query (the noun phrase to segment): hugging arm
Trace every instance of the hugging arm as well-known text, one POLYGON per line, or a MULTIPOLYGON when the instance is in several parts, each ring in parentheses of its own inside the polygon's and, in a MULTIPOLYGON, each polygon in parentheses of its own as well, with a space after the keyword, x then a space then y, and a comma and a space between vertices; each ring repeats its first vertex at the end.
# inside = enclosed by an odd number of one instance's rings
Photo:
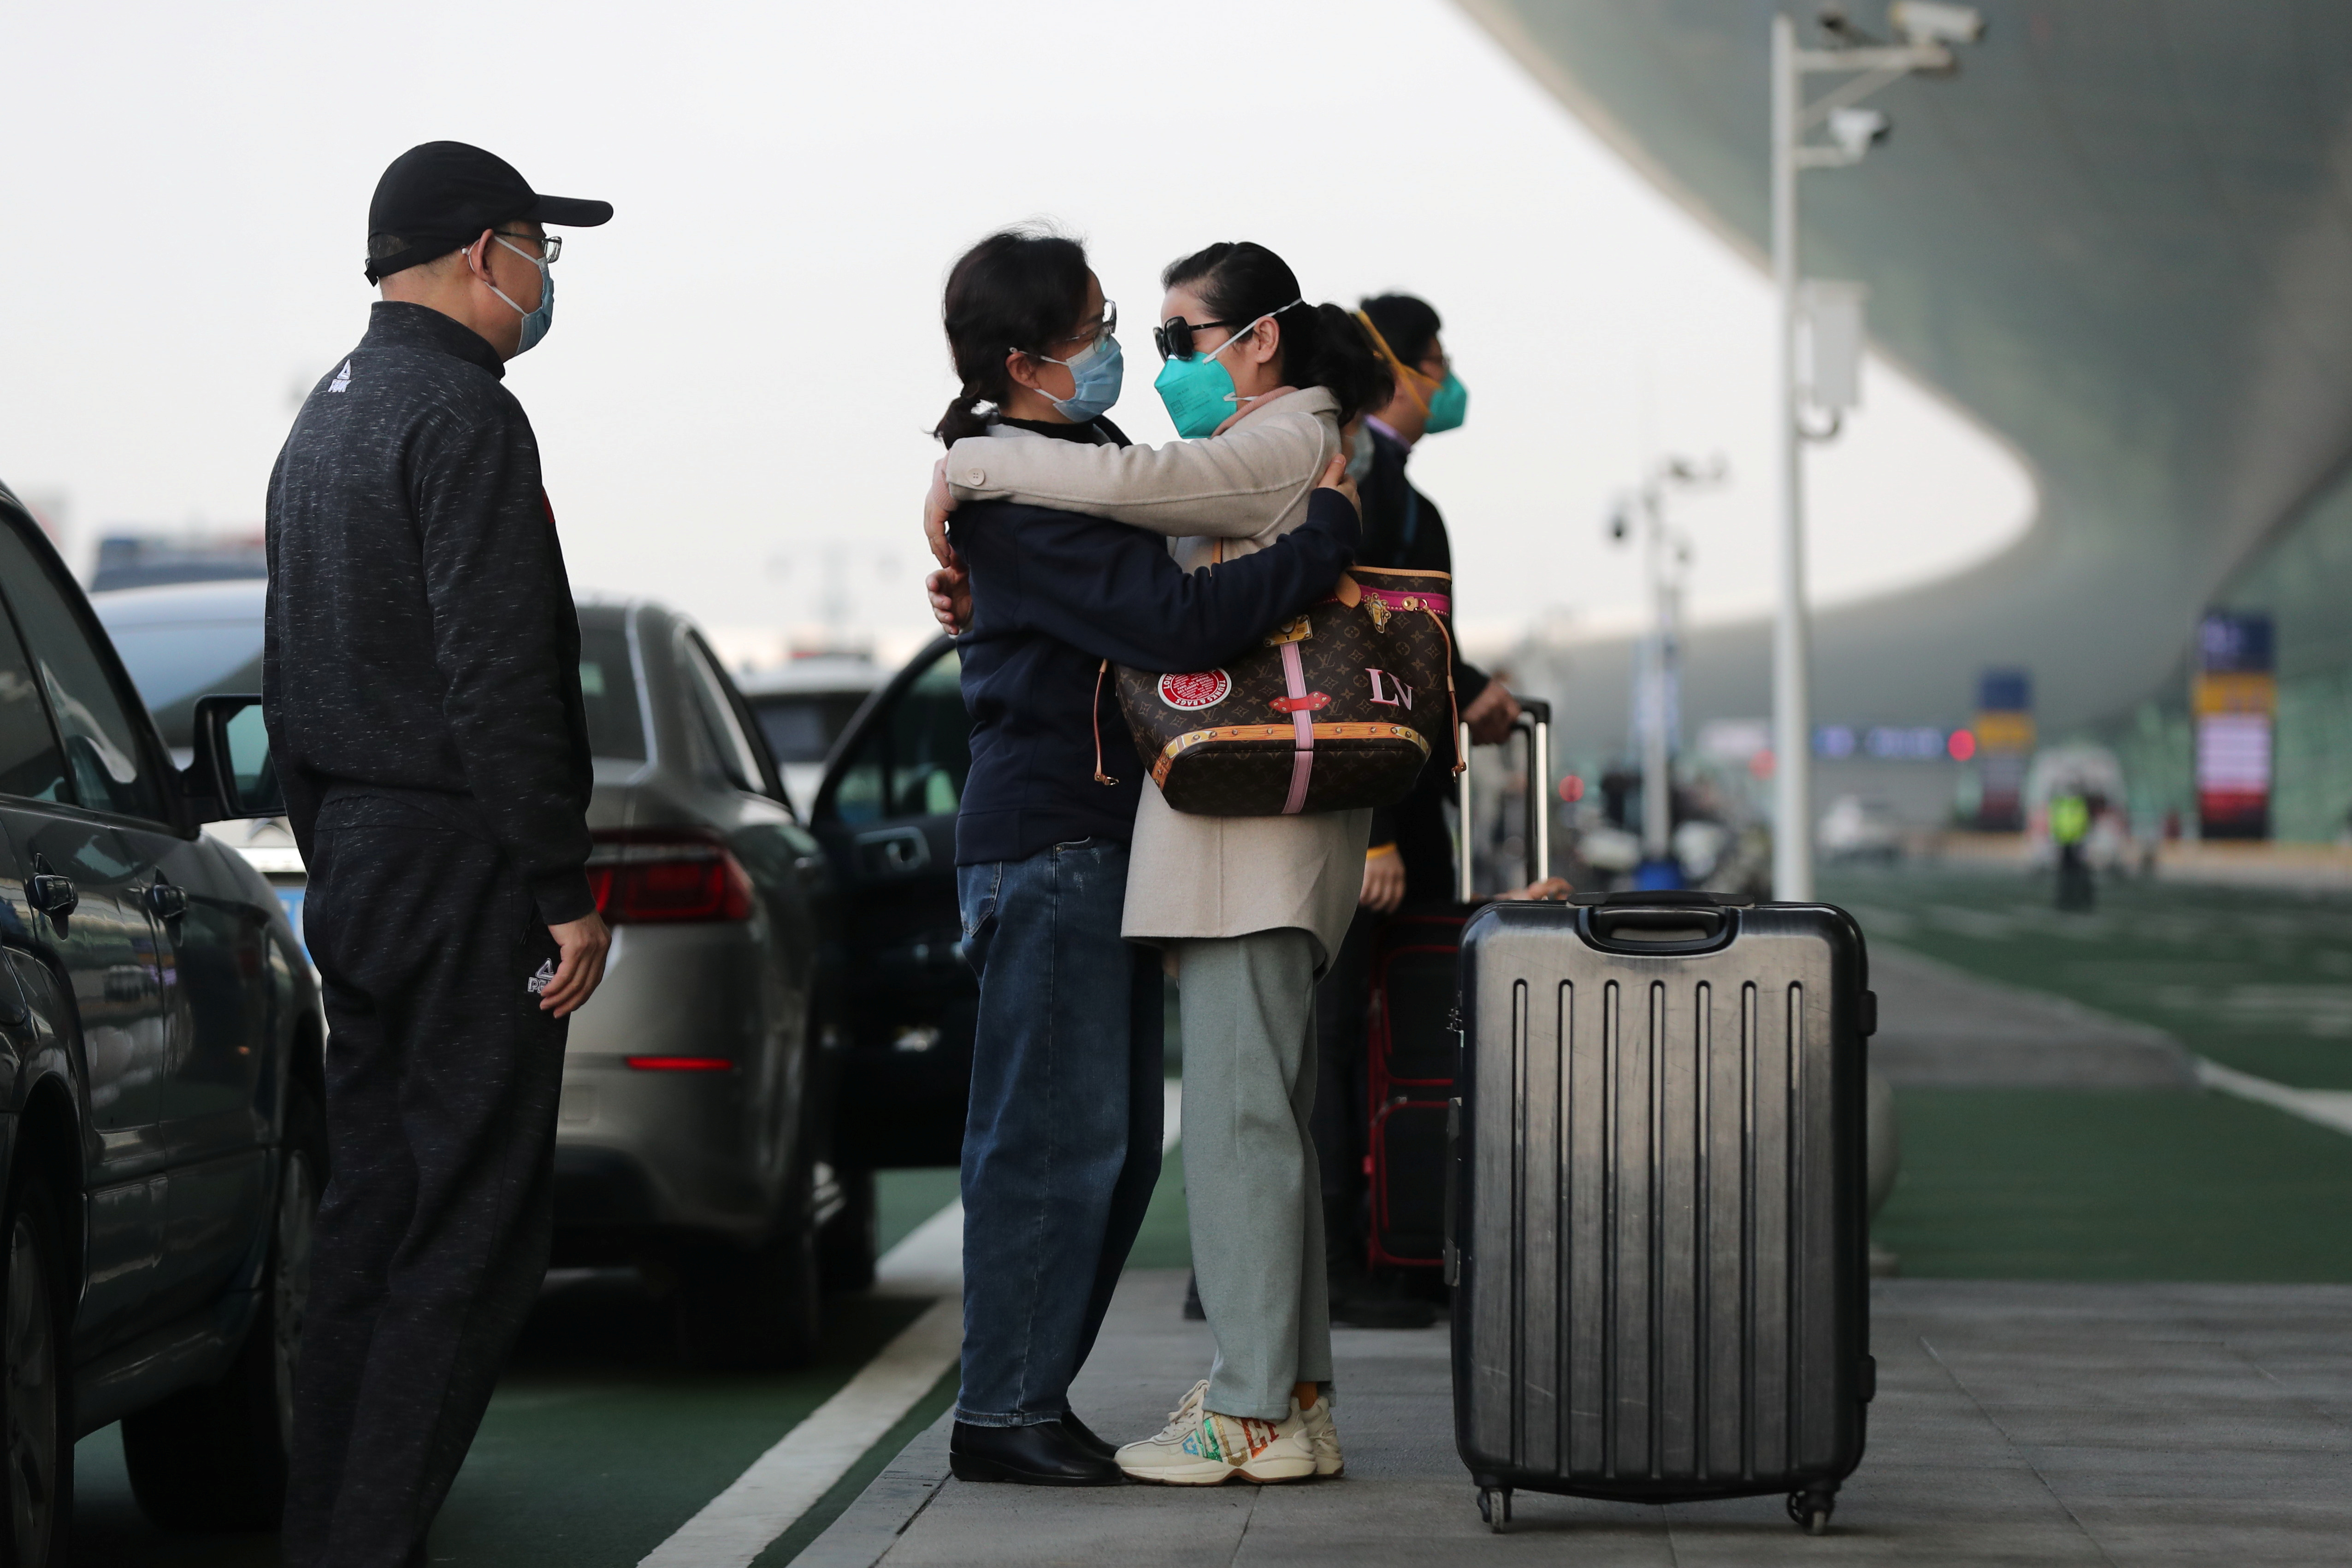
POLYGON ((1244 422, 1225 435, 1153 447, 1099 446, 1019 437, 971 437, 956 442, 943 460, 940 482, 952 500, 1010 500, 1105 518, 1165 536, 1249 538, 1261 535, 1317 482, 1328 461, 1324 422, 1309 415, 1285 415, 1244 422))
POLYGON ((1315 494, 1306 522, 1265 549, 1212 569, 1182 572, 1154 537, 1100 519, 1065 513, 1030 525, 1021 567, 1024 620, 1090 654, 1145 670, 1182 671, 1212 667, 1250 646, 1272 628, 1327 595, 1351 561, 1359 532, 1354 506, 1334 489, 1315 494))

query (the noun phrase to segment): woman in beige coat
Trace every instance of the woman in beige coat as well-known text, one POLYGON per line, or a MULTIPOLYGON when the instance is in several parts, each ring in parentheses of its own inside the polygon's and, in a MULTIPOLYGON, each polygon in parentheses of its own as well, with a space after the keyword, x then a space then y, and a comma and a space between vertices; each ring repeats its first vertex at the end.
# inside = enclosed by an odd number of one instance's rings
MULTIPOLYGON (((1338 1472, 1341 1460, 1325 1390, 1331 1377, 1318 1176, 1307 1123, 1315 1093, 1313 984, 1343 938, 1359 900, 1370 812, 1222 818, 1176 813, 1154 787, 1143 791, 1132 847, 1122 934, 1166 948, 1181 990, 1184 1160, 1195 1273, 1218 1352, 1210 1377, 1189 1393, 1161 1434, 1119 1450, 1121 1467, 1140 1479, 1209 1485, 1238 1472, 1261 1482, 1338 1472)), ((1181 435, 1205 437, 1155 448, 987 438, 957 441, 941 464, 947 500, 1009 499, 1096 515, 1168 535, 1176 559, 1190 570, 1256 551, 1298 525, 1323 470, 1341 447, 1339 426, 1388 395, 1388 374, 1353 319, 1337 305, 1307 306, 1291 269, 1263 246, 1213 245, 1165 270, 1159 388, 1181 435)))

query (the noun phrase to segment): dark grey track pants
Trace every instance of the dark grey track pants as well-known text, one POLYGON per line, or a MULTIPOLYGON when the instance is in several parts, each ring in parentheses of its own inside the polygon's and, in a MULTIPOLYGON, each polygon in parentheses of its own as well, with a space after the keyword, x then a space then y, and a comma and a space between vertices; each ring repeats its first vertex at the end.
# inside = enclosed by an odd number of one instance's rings
POLYGON ((325 1068, 331 1176, 322 1201, 299 1375, 282 1551, 289 1568, 400 1568, 423 1562, 425 1536, 478 1428, 500 1367, 544 1278, 551 1228, 551 1161, 566 1025, 540 1011, 530 981, 558 952, 522 881, 496 848, 394 802, 358 796, 329 802, 315 830, 305 929, 322 977, 330 1032, 325 1068))

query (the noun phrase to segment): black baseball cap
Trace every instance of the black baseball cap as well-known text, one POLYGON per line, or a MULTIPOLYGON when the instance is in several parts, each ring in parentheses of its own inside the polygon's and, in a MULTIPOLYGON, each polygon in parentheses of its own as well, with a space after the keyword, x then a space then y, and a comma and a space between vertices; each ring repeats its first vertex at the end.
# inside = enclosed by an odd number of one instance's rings
POLYGON ((372 284, 391 274, 438 258, 472 243, 485 229, 517 220, 564 226, 595 226, 609 221, 614 212, 610 203, 536 194, 514 167, 485 150, 462 142, 445 141, 419 144, 394 159, 378 182, 369 210, 367 279, 372 284))

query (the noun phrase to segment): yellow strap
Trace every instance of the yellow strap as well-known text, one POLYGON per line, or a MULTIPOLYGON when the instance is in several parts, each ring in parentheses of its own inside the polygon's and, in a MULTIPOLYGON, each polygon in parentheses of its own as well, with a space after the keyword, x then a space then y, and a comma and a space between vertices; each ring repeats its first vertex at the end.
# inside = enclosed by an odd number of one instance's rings
POLYGON ((1354 315, 1364 327, 1381 353, 1396 371, 1398 385, 1411 395, 1425 419, 1429 415, 1429 403, 1418 390, 1414 383, 1423 378, 1418 371, 1403 365, 1367 312, 1360 310, 1354 315))

